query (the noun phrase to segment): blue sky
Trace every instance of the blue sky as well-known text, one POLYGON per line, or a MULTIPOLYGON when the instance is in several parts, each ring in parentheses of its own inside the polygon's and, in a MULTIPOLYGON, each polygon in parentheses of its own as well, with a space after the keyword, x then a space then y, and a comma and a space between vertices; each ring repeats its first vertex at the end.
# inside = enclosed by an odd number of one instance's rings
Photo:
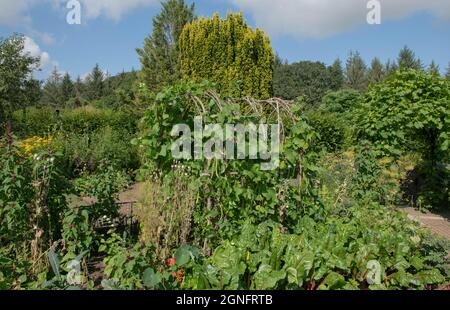
MULTIPOLYGON (((309 60, 320 61, 330 64, 338 57, 345 60, 350 50, 358 50, 367 62, 376 56, 385 61, 396 57, 401 47, 408 44, 427 65, 434 59, 440 66, 441 71, 445 72, 450 60, 450 1, 446 0, 400 0, 381 0, 382 25, 370 25, 365 21, 368 10, 365 3, 370 0, 319 0, 315 1, 301 0, 195 0, 197 15, 211 16, 216 10, 223 16, 228 10, 242 11, 252 27, 258 26, 269 34, 275 51, 282 57, 290 61, 309 60)), ((0 36, 6 37, 17 31, 29 37, 27 45, 31 53, 42 57, 42 72, 36 76, 44 79, 53 66, 57 66, 60 71, 67 71, 73 76, 84 76, 97 63, 111 74, 140 68, 140 64, 135 49, 142 46, 143 39, 152 31, 152 17, 159 12, 158 0, 79 0, 82 4, 82 25, 70 25, 66 23, 66 0, 0 0, 0 36)))

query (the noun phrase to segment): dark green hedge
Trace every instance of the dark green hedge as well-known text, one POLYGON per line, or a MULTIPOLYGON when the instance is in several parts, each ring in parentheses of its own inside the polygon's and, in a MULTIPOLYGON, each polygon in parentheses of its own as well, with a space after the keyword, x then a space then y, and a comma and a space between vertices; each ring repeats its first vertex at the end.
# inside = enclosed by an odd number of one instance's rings
POLYGON ((13 116, 14 134, 21 138, 32 136, 42 136, 52 132, 56 129, 61 129, 62 131, 80 134, 89 133, 96 131, 101 128, 109 126, 114 130, 126 131, 133 134, 137 131, 138 115, 130 112, 116 111, 105 109, 98 109, 91 107, 86 107, 75 109, 58 110, 48 107, 42 108, 29 108, 25 110, 16 111, 13 116))

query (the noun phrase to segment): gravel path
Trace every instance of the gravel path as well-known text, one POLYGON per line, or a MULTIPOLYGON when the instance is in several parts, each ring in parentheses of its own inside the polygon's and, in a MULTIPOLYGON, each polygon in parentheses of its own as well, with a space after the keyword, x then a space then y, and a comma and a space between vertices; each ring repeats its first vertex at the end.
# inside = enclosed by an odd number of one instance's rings
POLYGON ((404 207, 400 209, 419 221, 423 226, 428 228, 434 233, 438 235, 446 238, 450 240, 450 214, 446 213, 440 213, 440 214, 429 212, 424 213, 410 207, 404 207))

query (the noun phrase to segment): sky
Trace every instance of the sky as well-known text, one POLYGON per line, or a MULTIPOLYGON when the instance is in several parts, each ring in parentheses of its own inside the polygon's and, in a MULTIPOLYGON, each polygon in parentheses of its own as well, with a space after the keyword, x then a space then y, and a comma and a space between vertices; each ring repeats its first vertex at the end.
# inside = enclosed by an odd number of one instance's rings
MULTIPOLYGON (((320 61, 330 65, 337 57, 345 61, 349 52, 358 50, 368 64, 375 56, 384 61, 396 58, 400 49, 407 44, 428 65, 433 59, 444 73, 450 63, 450 0, 378 0, 381 5, 381 24, 369 25, 366 17, 370 10, 367 5, 377 0, 196 0, 196 15, 201 16, 211 16, 216 10, 223 16, 230 10, 243 13, 249 25, 263 29, 270 37, 275 52, 290 62, 305 60, 320 61)), ((45 79, 54 67, 63 72, 68 72, 74 77, 78 76, 85 77, 97 62, 103 70, 113 75, 123 71, 140 68, 140 62, 135 49, 143 45, 144 38, 150 34, 152 29, 152 18, 160 11, 160 0, 78 0, 81 5, 81 24, 68 24, 66 18, 70 10, 66 6, 76 0, 0 0, 0 37, 7 37, 14 33, 20 33, 26 36, 25 49, 33 55, 41 58, 41 71, 35 74, 37 78, 45 79)))

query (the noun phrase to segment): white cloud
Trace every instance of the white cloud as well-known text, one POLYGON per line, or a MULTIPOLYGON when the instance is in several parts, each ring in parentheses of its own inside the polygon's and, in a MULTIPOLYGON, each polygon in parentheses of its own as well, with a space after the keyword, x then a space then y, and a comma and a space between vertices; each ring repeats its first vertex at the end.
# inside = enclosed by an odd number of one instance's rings
MULTIPOLYGON (((160 0, 79 0, 82 8, 82 18, 93 19, 103 16, 107 18, 115 21, 119 20, 127 13, 138 8, 147 7, 154 5, 159 5, 160 0)), ((11 26, 23 25, 27 25, 31 24, 30 8, 38 4, 44 4, 49 5, 60 13, 63 14, 67 12, 66 5, 69 0, 0 0, 0 24, 11 26)))
POLYGON ((0 24, 13 26, 27 24, 31 23, 31 17, 27 14, 27 10, 33 5, 37 3, 37 0, 0 0, 0 24))
MULTIPOLYGON (((259 27, 273 35, 279 34, 288 35, 299 38, 316 37, 326 37, 348 31, 366 23, 366 16, 369 11, 366 7, 368 0, 225 0, 238 8, 251 15, 259 27)), ((442 19, 450 19, 450 0, 380 0, 382 8, 382 22, 399 19, 421 11, 426 11, 442 19)), ((126 14, 141 7, 158 6, 161 0, 79 0, 82 6, 82 20, 90 20, 102 17, 117 21, 126 14)), ((31 25, 30 9, 37 4, 47 4, 57 10, 60 15, 67 12, 66 5, 68 0, 0 0, 0 24, 13 25, 31 25)), ((41 37, 42 42, 50 44, 53 40, 50 36, 41 37)))
MULTIPOLYGON (((369 0, 228 0, 237 7, 249 14, 253 17, 257 25, 271 34, 277 34, 288 35, 299 38, 318 37, 325 37, 341 33, 352 29, 359 25, 366 23, 366 17, 369 10, 366 7, 369 0)), ((382 22, 403 18, 420 11, 426 11, 442 19, 450 19, 450 1, 446 0, 380 0, 382 13, 382 22)))
POLYGON ((40 39, 43 43, 47 45, 51 45, 54 44, 55 40, 52 34, 39 32, 38 31, 34 31, 36 35, 38 35, 40 39))
POLYGON ((133 10, 138 8, 151 6, 160 3, 160 0, 80 0, 82 7, 82 18, 93 19, 103 15, 105 17, 116 21, 121 19, 123 15, 133 10))
MULTIPOLYGON (((32 20, 29 11, 34 5, 38 4, 38 0, 0 0, 0 25, 5 25, 15 27, 23 27, 26 33, 32 36, 37 37, 46 45, 50 45, 54 43, 54 38, 52 34, 41 32, 37 30, 32 27, 32 20)), ((41 4, 43 1, 41 0, 41 4)))
POLYGON ((52 60, 48 52, 42 51, 38 44, 31 38, 26 36, 24 42, 24 53, 28 53, 31 56, 39 58, 40 62, 40 67, 43 71, 47 71, 51 69, 53 67, 58 66, 58 62, 52 60))

